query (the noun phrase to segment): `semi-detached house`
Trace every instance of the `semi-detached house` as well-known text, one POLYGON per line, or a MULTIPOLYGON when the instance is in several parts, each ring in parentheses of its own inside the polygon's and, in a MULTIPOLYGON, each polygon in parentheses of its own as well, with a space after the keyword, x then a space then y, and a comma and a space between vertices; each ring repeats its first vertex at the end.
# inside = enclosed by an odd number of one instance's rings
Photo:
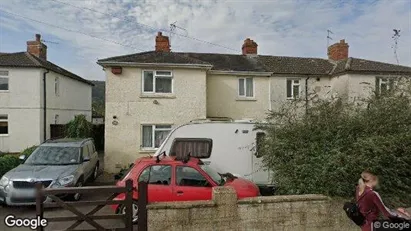
POLYGON ((19 152, 28 147, 39 144, 45 140, 50 138, 50 124, 65 124, 74 118, 75 115, 84 114, 91 121, 91 97, 93 84, 89 81, 47 60, 47 46, 41 42, 41 36, 37 34, 35 40, 27 42, 27 52, 5 53, 0 53, 0 151, 5 153, 10 152, 19 152))
POLYGON ((282 103, 297 98, 303 98, 313 92, 319 96, 336 95, 349 99, 366 97, 377 86, 379 90, 389 89, 391 80, 401 76, 411 76, 411 67, 390 64, 356 58, 348 57, 349 45, 343 40, 328 47, 328 58, 312 58, 259 55, 257 51, 258 46, 256 42, 247 38, 242 46, 242 54, 226 54, 171 52, 168 37, 159 32, 155 40, 155 50, 151 51, 102 59, 98 61, 106 73, 105 154, 106 169, 113 172, 132 162, 141 155, 153 153, 172 128, 196 119, 222 118, 264 120, 268 111, 278 109, 282 103))

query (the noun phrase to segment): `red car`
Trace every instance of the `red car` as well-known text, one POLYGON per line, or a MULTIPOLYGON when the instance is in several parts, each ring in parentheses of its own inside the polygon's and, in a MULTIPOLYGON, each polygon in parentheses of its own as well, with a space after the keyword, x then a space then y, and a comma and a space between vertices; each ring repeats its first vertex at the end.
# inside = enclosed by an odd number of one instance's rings
MULTIPOLYGON (((212 200, 212 188, 216 186, 231 186, 236 190, 238 198, 254 197, 259 196, 259 188, 252 182, 245 179, 234 177, 224 177, 197 158, 190 158, 184 161, 178 160, 174 157, 164 156, 159 157, 146 157, 138 159, 135 163, 121 180, 117 182, 117 186, 124 186, 127 179, 132 179, 135 187, 137 186, 139 181, 146 181, 148 184, 148 202, 175 201, 185 201, 208 200, 212 200)), ((137 204, 138 196, 137 191, 134 191, 133 198, 134 198, 133 209, 133 222, 137 222, 137 218, 138 211, 137 204)), ((116 213, 125 213, 125 207, 121 205, 113 205, 112 207, 116 213)), ((119 194, 114 200, 124 200, 125 194, 119 194)))

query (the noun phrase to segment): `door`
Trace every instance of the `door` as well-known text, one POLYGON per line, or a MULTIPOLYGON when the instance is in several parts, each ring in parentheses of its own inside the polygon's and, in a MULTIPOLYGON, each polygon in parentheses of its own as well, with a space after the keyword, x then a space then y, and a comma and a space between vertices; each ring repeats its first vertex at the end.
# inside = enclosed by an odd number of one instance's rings
POLYGON ((185 166, 176 166, 176 170, 175 177, 176 175, 175 185, 173 191, 173 201, 181 201, 202 200, 211 200, 212 196, 212 184, 207 180, 205 176, 193 167, 185 166))
POLYGON ((148 202, 153 202, 172 201, 172 187, 171 183, 172 175, 172 167, 169 165, 163 165, 160 164, 156 165, 152 165, 145 168, 138 177, 138 181, 144 181, 148 183, 148 202))

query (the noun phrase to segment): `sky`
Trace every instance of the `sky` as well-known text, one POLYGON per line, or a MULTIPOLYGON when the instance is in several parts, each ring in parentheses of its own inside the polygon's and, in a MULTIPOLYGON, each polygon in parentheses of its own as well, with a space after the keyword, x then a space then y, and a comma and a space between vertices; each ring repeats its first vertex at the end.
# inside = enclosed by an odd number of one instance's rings
POLYGON ((281 56, 316 57, 327 58, 327 29, 332 31, 330 44, 335 43, 344 38, 349 45, 349 56, 391 63, 396 63, 393 46, 393 29, 401 29, 396 52, 401 65, 411 66, 411 0, 270 0, 197 0, 158 0, 22 0, 0 0, 0 52, 17 52, 26 50, 26 41, 34 39, 36 33, 40 33, 48 48, 48 60, 87 79, 96 80, 105 80, 105 75, 100 66, 96 64, 97 59, 146 51, 154 50, 155 38, 158 31, 163 31, 164 35, 170 36, 172 51, 241 54, 241 49, 244 39, 251 38, 258 44, 258 54, 281 56), (170 26, 173 22, 177 27, 170 34, 170 26))

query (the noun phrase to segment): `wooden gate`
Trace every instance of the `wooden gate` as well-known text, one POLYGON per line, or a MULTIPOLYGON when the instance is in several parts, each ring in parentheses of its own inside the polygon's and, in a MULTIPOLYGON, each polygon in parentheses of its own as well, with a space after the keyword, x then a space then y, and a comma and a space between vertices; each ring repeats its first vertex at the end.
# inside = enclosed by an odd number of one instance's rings
MULTIPOLYGON (((87 229, 90 230, 114 230, 118 231, 120 230, 129 231, 133 230, 132 214, 133 192, 133 185, 132 180, 127 180, 125 187, 109 186, 85 187, 50 188, 44 189, 41 183, 36 183, 36 213, 39 219, 46 219, 48 223, 52 222, 75 221, 70 227, 64 230, 73 230, 85 221, 95 229, 87 229), (91 193, 111 193, 112 195, 105 200, 95 201, 85 201, 67 202, 62 200, 55 195, 68 194, 73 194, 78 193, 84 194, 91 193), (98 211, 107 205, 113 205, 115 204, 125 205, 127 213, 123 214, 95 215, 98 211), (44 217, 44 207, 61 207, 73 213, 75 216, 44 217), (108 219, 122 219, 124 224, 124 227, 106 228, 95 221, 97 220, 106 220, 108 219), (96 207, 86 214, 78 210, 75 206, 83 206, 86 205, 95 205, 96 207), (125 193, 125 200, 112 200, 120 193, 125 193), (55 202, 49 203, 44 203, 45 196, 51 198, 55 202)), ((38 227, 37 231, 43 231, 45 227, 38 227)), ((146 209, 142 207, 143 211, 146 209)))

